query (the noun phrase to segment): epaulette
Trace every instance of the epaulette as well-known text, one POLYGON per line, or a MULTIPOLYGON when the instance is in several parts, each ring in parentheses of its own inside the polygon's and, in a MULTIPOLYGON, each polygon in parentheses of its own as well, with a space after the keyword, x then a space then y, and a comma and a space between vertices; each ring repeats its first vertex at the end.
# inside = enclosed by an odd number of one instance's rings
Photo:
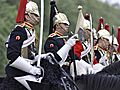
POLYGON ((53 33, 48 36, 49 37, 53 37, 57 35, 56 33, 53 33))

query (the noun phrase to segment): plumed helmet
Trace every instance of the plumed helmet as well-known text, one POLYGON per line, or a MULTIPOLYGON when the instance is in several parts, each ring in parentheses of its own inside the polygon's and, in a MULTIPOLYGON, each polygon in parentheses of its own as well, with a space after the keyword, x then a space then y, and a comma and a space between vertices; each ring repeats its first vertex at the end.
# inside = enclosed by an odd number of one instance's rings
MULTIPOLYGON (((113 44, 118 45, 119 45, 116 37, 113 37, 113 44)), ((110 36, 109 39, 110 44, 112 44, 112 36, 110 36)))
POLYGON ((119 54, 120 52, 120 27, 118 27, 118 31, 117 38, 119 46, 118 49, 119 54))
POLYGON ((16 23, 19 23, 24 22, 24 17, 26 8, 27 0, 20 0, 20 1, 18 9, 18 13, 16 19, 16 23))
POLYGON ((70 24, 66 15, 62 13, 58 13, 58 15, 57 13, 53 19, 54 23, 54 25, 58 23, 66 23, 64 24, 70 25, 70 24))
POLYGON ((106 30, 110 32, 110 26, 106 23, 104 27, 106 30))
POLYGON ((105 38, 109 40, 110 34, 106 29, 102 29, 98 31, 98 38, 104 37, 105 38))
POLYGON ((84 22, 83 27, 84 30, 89 29, 90 29, 90 21, 85 19, 84 20, 83 24, 84 22))
POLYGON ((27 2, 27 0, 20 0, 20 3, 18 9, 18 13, 16 19, 16 23, 19 23, 24 22, 25 13, 33 13, 38 15, 39 17, 39 14, 38 7, 36 3, 32 1, 27 2))
POLYGON ((103 17, 101 17, 99 18, 98 27, 98 31, 104 28, 104 21, 105 21, 103 17))
POLYGON ((25 13, 33 13, 39 16, 40 16, 39 13, 38 7, 36 3, 32 1, 30 1, 26 4, 26 8, 25 13))

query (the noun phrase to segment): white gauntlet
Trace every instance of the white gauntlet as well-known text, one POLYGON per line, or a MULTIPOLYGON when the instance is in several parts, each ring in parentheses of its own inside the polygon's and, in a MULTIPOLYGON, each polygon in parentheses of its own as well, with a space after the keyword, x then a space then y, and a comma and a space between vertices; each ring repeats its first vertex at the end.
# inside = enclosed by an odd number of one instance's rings
POLYGON ((78 34, 73 35, 71 38, 70 37, 66 43, 57 53, 61 58, 62 60, 58 63, 62 66, 66 59, 68 55, 68 53, 71 48, 71 47, 75 45, 77 40, 78 40, 78 34))
POLYGON ((10 63, 10 66, 18 69, 31 74, 36 75, 41 75, 41 69, 31 65, 29 62, 27 62, 25 58, 19 56, 11 65, 10 63))

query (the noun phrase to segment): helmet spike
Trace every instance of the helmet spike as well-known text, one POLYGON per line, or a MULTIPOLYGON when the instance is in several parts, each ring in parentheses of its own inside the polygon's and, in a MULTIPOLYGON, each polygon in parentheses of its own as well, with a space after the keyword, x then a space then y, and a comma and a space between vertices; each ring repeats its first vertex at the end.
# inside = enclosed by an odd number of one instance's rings
POLYGON ((105 18, 101 17, 99 19, 98 27, 98 31, 104 28, 104 19, 105 18))
POLYGON ((110 32, 110 27, 107 22, 104 27, 106 30, 110 32))

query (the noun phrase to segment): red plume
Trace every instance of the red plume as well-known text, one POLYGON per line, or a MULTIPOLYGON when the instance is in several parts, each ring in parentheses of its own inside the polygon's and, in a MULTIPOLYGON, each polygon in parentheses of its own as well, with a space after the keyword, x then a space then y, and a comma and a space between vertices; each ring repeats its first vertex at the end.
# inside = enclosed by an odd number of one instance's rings
POLYGON ((100 17, 98 25, 98 31, 104 28, 104 18, 100 17))
POLYGON ((118 33, 117 38, 119 46, 118 49, 119 54, 120 52, 120 27, 118 27, 118 33))
POLYGON ((85 19, 90 21, 90 16, 87 12, 84 16, 85 19))
POLYGON ((110 26, 106 23, 104 27, 109 33, 110 31, 110 26))
POLYGON ((27 0, 20 0, 20 3, 18 9, 18 13, 16 19, 16 23, 19 23, 24 21, 24 16, 26 8, 27 0))

